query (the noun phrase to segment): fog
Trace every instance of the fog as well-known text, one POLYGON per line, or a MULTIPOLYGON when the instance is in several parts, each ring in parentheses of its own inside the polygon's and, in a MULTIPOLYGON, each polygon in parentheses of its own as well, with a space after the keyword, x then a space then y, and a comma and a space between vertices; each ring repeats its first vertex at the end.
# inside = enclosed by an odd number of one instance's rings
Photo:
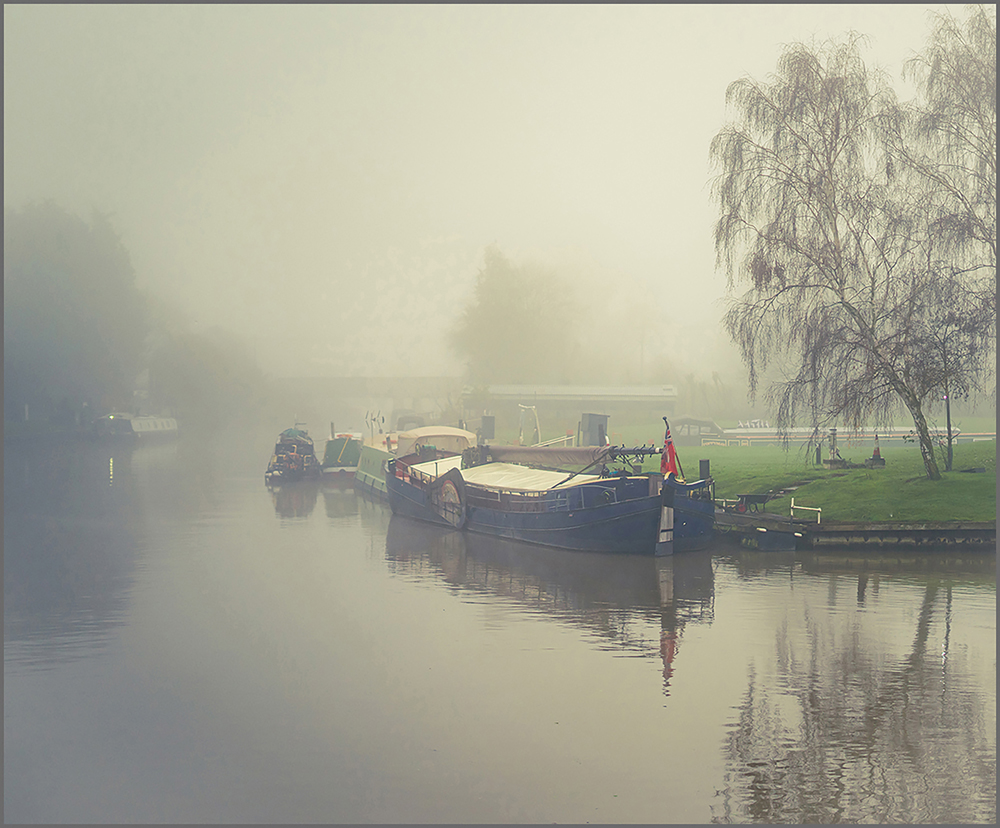
POLYGON ((767 77, 784 43, 841 35, 852 28, 870 37, 868 60, 885 68, 901 98, 910 96, 899 77, 904 60, 922 47, 929 30, 928 7, 920 5, 566 6, 6 6, 4 10, 4 209, 47 199, 86 216, 94 209, 109 215, 128 250, 143 288, 182 309, 197 325, 221 327, 244 338, 265 370, 275 376, 458 375, 463 369, 443 336, 470 297, 485 247, 493 243, 514 260, 537 260, 564 272, 581 295, 617 308, 610 324, 623 333, 645 319, 647 361, 669 352, 685 370, 739 372, 739 360, 718 325, 726 283, 715 265, 708 143, 726 122, 725 87, 740 76, 767 77))

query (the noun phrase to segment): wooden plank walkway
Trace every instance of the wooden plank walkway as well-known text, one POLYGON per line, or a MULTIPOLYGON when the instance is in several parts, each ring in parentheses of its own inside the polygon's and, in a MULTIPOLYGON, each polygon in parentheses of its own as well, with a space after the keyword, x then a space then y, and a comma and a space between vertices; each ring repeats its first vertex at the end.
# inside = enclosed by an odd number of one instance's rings
POLYGON ((833 548, 868 549, 876 551, 922 550, 960 548, 971 551, 996 554, 996 522, 829 522, 817 524, 813 521, 763 514, 743 515, 716 510, 716 528, 721 533, 749 541, 751 545, 764 548, 757 540, 763 533, 798 534, 796 547, 816 549, 833 548))
POLYGON ((814 525, 806 530, 806 539, 809 546, 815 548, 828 546, 898 550, 924 548, 960 547, 996 553, 996 522, 949 522, 904 523, 899 522, 845 523, 836 522, 814 525))

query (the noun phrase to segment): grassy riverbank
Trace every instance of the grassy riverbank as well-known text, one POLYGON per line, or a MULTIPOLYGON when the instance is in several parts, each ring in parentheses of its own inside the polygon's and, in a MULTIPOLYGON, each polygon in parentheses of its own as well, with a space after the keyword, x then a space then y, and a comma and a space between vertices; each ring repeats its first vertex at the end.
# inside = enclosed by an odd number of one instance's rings
MULTIPOLYGON (((879 469, 828 469, 814 465, 815 453, 807 454, 801 444, 784 451, 779 445, 678 447, 678 453, 688 480, 698 477, 700 459, 710 460, 718 498, 734 498, 742 494, 757 494, 797 486, 794 492, 766 503, 766 513, 788 515, 792 496, 798 505, 822 508, 822 521, 993 521, 996 517, 996 440, 955 443, 953 472, 943 473, 942 481, 927 481, 918 446, 914 443, 883 442, 881 453, 887 465, 879 469), (985 472, 967 473, 959 470, 982 467, 985 472)), ((662 430, 654 441, 647 426, 623 427, 612 435, 615 444, 662 444, 662 430)), ((840 454, 847 460, 860 465, 872 452, 872 444, 854 445, 845 438, 840 454)), ((514 442, 515 433, 498 433, 497 443, 514 442)), ((658 457, 644 463, 647 472, 659 468, 658 457)), ((983 420, 981 430, 994 429, 995 421, 983 420)), ((797 517, 808 518, 815 513, 800 512, 797 517)), ((943 456, 938 457, 940 469, 944 468, 943 456)))
POLYGON ((799 506, 822 507, 822 520, 861 521, 992 521, 996 519, 996 441, 990 440, 955 444, 953 472, 944 473, 941 481, 927 481, 918 447, 911 444, 887 446, 880 451, 887 465, 880 469, 845 469, 829 470, 815 466, 801 450, 793 449, 787 452, 776 446, 732 447, 683 447, 678 450, 688 479, 697 477, 699 459, 710 459, 718 498, 734 498, 740 494, 757 493, 797 486, 794 492, 768 502, 766 512, 788 516, 791 496, 799 506), (986 472, 970 473, 958 471, 966 468, 984 468, 986 472))

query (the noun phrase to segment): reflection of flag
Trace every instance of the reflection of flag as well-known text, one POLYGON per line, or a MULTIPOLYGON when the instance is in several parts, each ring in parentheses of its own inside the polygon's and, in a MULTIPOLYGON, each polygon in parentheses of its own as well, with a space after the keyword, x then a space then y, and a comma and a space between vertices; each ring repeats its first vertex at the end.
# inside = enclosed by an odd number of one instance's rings
POLYGON ((666 428, 664 440, 664 446, 661 458, 661 473, 665 476, 669 473, 673 473, 676 477, 680 476, 678 470, 676 454, 670 433, 669 426, 664 416, 664 420, 666 428))
POLYGON ((660 654, 663 664, 664 694, 669 695, 670 680, 674 671, 672 664, 674 659, 677 647, 677 635, 675 631, 671 630, 661 630, 660 654))

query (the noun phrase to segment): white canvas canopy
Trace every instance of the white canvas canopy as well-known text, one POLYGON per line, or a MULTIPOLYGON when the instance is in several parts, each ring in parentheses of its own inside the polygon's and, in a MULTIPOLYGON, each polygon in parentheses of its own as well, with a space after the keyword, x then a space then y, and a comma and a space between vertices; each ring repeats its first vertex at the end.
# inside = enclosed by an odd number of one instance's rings
POLYGON ((520 491, 544 491, 549 489, 569 487, 600 479, 599 475, 587 474, 578 474, 572 477, 568 472, 534 468, 508 463, 490 463, 466 469, 461 469, 461 455, 414 464, 411 468, 436 478, 451 469, 458 469, 466 482, 490 488, 520 491))
POLYGON ((418 446, 427 445, 432 445, 441 450, 459 453, 470 447, 475 446, 477 438, 474 433, 459 428, 444 426, 426 426, 399 433, 396 454, 399 458, 418 451, 418 446))
POLYGON ((586 467, 609 459, 611 452, 611 446, 595 447, 561 447, 507 446, 491 445, 488 450, 492 459, 501 462, 553 467, 576 466, 586 467))
POLYGON ((413 464, 410 468, 424 473, 432 477, 436 477, 441 475, 452 469, 459 469, 461 472, 462 455, 455 455, 450 457, 426 461, 421 463, 413 464))
POLYGON ((486 487, 515 490, 542 491, 557 487, 568 487, 599 479, 599 475, 578 474, 567 480, 569 473, 535 468, 506 463, 491 463, 463 470, 461 473, 466 482, 486 487))

